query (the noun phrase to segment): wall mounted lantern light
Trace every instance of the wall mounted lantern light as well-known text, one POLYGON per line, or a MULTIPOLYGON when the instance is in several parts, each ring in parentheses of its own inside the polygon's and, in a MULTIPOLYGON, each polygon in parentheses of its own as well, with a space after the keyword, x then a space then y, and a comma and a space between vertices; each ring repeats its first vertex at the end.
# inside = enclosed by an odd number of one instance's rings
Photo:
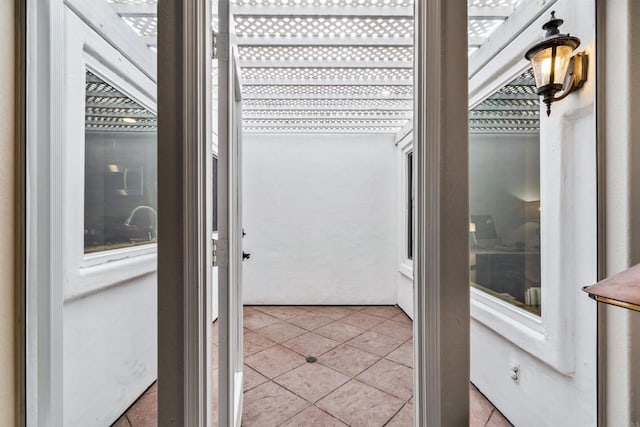
POLYGON ((581 88, 586 80, 587 76, 587 55, 582 51, 572 56, 573 51, 580 45, 580 38, 560 33, 559 28, 564 21, 555 17, 555 12, 551 12, 551 19, 543 25, 542 29, 546 31, 544 39, 529 49, 525 55, 526 59, 530 61, 532 65, 537 89, 537 94, 543 97, 543 101, 547 106, 546 110, 549 117, 552 103, 564 98, 571 93, 581 88), (560 95, 556 96, 560 91, 560 95))

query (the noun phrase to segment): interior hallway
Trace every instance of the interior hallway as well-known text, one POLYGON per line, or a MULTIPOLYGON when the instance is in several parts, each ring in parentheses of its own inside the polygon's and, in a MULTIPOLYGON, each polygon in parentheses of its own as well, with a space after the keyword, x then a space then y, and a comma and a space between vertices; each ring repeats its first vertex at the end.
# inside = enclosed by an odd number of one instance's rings
MULTIPOLYGON (((243 426, 269 427, 274 426, 328 427, 335 426, 413 426, 413 393, 412 322, 398 307, 390 306, 247 306, 244 310, 244 401, 243 426), (313 364, 305 360, 309 355, 318 359, 313 364)), ((148 427, 156 425, 156 388, 155 384, 113 425, 119 427, 148 427)), ((470 425, 474 427, 499 427, 512 425, 471 385, 470 390, 471 406, 470 425)), ((214 325, 212 360, 213 366, 217 368, 217 321, 214 325)), ((217 374, 215 370, 214 392, 217 396, 217 374)))

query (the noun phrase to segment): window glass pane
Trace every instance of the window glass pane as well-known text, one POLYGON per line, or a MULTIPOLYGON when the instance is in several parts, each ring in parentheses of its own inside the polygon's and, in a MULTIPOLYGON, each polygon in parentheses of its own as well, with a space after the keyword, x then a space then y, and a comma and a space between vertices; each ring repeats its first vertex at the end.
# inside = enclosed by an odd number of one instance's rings
POLYGON ((214 156, 212 164, 212 177, 213 181, 212 188, 213 193, 212 196, 212 214, 213 232, 218 231, 218 211, 217 207, 218 201, 217 199, 218 195, 218 190, 217 185, 218 179, 217 175, 218 175, 218 158, 214 156))
POLYGON ((139 104, 92 72, 86 71, 85 150, 84 244, 85 253, 89 253, 152 243, 157 240, 157 148, 156 117, 154 113, 139 104))
POLYGON ((535 92, 533 76, 530 70, 518 77, 472 109, 470 113, 470 270, 470 277, 472 286, 535 314, 541 314, 540 227, 540 167, 539 100, 535 92))
POLYGON ((407 258, 412 261, 413 253, 413 152, 407 154, 407 258))

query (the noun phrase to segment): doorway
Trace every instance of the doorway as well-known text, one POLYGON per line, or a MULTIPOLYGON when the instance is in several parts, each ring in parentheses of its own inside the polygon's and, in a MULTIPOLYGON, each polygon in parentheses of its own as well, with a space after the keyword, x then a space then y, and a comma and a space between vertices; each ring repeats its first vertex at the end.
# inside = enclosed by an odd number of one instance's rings
MULTIPOLYGON (((64 55, 54 55, 55 62, 34 64, 38 79, 49 83, 38 87, 29 105, 39 105, 42 114, 31 116, 34 128, 45 130, 28 141, 38 159, 29 158, 31 172, 39 171, 29 184, 39 184, 30 195, 38 208, 31 224, 48 224, 48 228, 30 229, 31 248, 38 248, 37 269, 30 272, 28 290, 41 290, 38 301, 28 300, 31 313, 37 313, 36 323, 47 327, 29 337, 28 351, 39 364, 37 374, 30 382, 30 401, 35 415, 51 417, 51 422, 60 424, 64 413, 63 386, 71 383, 62 380, 62 313, 66 298, 75 301, 98 297, 100 285, 113 292, 125 289, 128 279, 115 278, 121 281, 105 284, 97 272, 95 288, 82 288, 78 294, 75 288, 63 289, 62 284, 78 285, 65 279, 66 270, 58 257, 77 256, 82 261, 87 257, 80 246, 67 246, 65 238, 68 226, 69 236, 79 237, 77 224, 85 222, 65 213, 58 199, 48 192, 50 181, 81 185, 82 179, 72 179, 65 174, 68 159, 57 154, 64 153, 75 156, 81 152, 66 151, 62 142, 80 141, 82 138, 61 138, 70 129, 78 133, 78 127, 72 124, 84 111, 76 110, 83 102, 69 103, 69 109, 58 110, 64 91, 71 83, 89 82, 98 86, 103 82, 113 88, 125 86, 133 92, 129 98, 150 113, 140 119, 151 119, 155 110, 155 89, 159 90, 159 99, 172 99, 172 104, 160 102, 157 107, 161 129, 158 136, 158 223, 154 225, 154 209, 144 209, 144 217, 139 228, 149 229, 138 238, 146 238, 142 249, 134 245, 135 261, 141 262, 132 269, 130 264, 118 270, 137 278, 144 276, 149 283, 157 283, 158 310, 153 309, 150 316, 141 316, 152 324, 157 314, 157 335, 148 330, 145 335, 151 346, 157 345, 158 393, 156 393, 160 420, 179 419, 185 425, 208 425, 211 412, 210 410, 212 391, 209 352, 210 305, 214 295, 210 283, 211 223, 206 218, 206 197, 210 196, 210 184, 204 178, 211 167, 209 107, 206 100, 211 89, 209 66, 203 63, 212 51, 209 2, 182 4, 171 0, 158 2, 159 20, 154 17, 156 2, 115 2, 92 8, 92 3, 80 0, 52 3, 51 17, 48 11, 37 17, 45 22, 35 21, 33 29, 55 28, 55 36, 41 46, 47 55, 62 50, 61 37, 80 48, 75 52, 78 65, 98 53, 89 72, 104 65, 105 56, 110 56, 117 72, 99 74, 100 81, 90 81, 85 68, 65 75, 64 55), (70 21, 83 21, 82 35, 91 41, 83 44, 75 38, 79 33, 63 26, 70 21), (122 34, 129 34, 136 48, 122 48, 122 34), (51 218, 64 220, 64 228, 51 227, 51 218), (45 143, 50 138, 61 151, 49 150, 45 143), (156 234, 164 243, 157 251, 158 263, 156 268, 156 234), (156 52, 162 66, 155 75, 156 52), (157 41, 170 40, 165 47, 157 41), (95 44, 87 53, 81 50, 95 44), (41 201, 53 201, 50 207, 41 201), (160 27, 160 39, 155 38, 160 27), (65 120, 57 121, 58 114, 65 120)), ((286 59, 281 64, 271 63, 273 69, 299 68, 303 74, 295 76, 293 86, 352 86, 366 92, 356 94, 367 101, 380 101, 380 108, 373 108, 373 117, 366 110, 328 120, 341 130, 360 126, 391 133, 402 130, 403 108, 398 108, 393 96, 403 96, 406 102, 406 93, 394 94, 397 87, 408 86, 404 80, 413 75, 413 61, 391 59, 391 64, 369 64, 358 67, 350 58, 337 57, 330 68, 339 70, 337 80, 347 79, 350 84, 338 84, 332 76, 323 75, 321 64, 288 64, 286 59), (391 86, 379 93, 367 93, 367 86, 391 86), (382 123, 381 127, 372 125, 374 122, 382 123)), ((456 339, 448 338, 441 347, 436 338, 445 322, 437 322, 442 312, 436 308, 442 303, 435 289, 453 278, 448 276, 450 267, 431 257, 429 269, 420 266, 427 266, 426 254, 441 253, 440 241, 434 237, 435 229, 426 227, 424 220, 431 224, 440 224, 439 217, 434 210, 427 210, 416 197, 416 239, 411 253, 416 269, 415 305, 426 310, 415 310, 416 371, 425 373, 427 365, 439 359, 450 345, 461 351, 457 352, 462 359, 466 354, 464 326, 455 337, 461 338, 461 347, 456 339), (435 298, 424 298, 433 290, 435 298), (428 240, 428 247, 421 247, 428 240)), ((222 107, 217 116, 223 117, 217 130, 220 186, 232 192, 218 198, 222 200, 218 224, 226 224, 228 234, 220 240, 216 259, 220 270, 225 260, 235 269, 243 257, 241 220, 232 225, 230 201, 235 194, 229 185, 234 176, 241 176, 232 164, 231 151, 224 151, 233 146, 228 120, 233 114, 229 112, 234 41, 223 37, 230 31, 220 24, 221 37, 215 47, 226 53, 218 57, 219 75, 224 83, 217 95, 222 107)), ((332 35, 329 31, 327 45, 330 51, 337 46, 344 46, 344 37, 350 44, 370 50, 380 44, 386 47, 408 46, 399 32, 413 27, 404 14, 416 7, 425 25, 430 19, 436 23, 454 13, 451 8, 428 16, 421 4, 397 2, 402 12, 377 8, 374 19, 366 8, 381 6, 375 1, 339 12, 335 17, 339 25, 346 20, 361 22, 354 34, 332 35), (373 29, 390 32, 385 42, 374 44, 361 40, 373 29)), ((448 372, 437 381, 418 374, 414 399, 420 403, 414 406, 417 424, 431 417, 435 420, 452 417, 452 419, 467 419, 466 403, 469 398, 467 381, 456 381, 455 374, 448 379, 448 372), (449 392, 447 402, 459 402, 454 412, 438 399, 427 399, 427 391, 431 397, 449 392), (465 385, 459 394, 460 383, 465 385), (457 390, 452 399, 451 390, 457 390)), ((443 226, 451 227, 463 241, 466 233, 461 233, 454 223, 465 224, 458 217, 464 206, 447 206, 451 202, 437 191, 425 191, 425 186, 434 190, 446 185, 448 189, 459 185, 464 190, 464 180, 448 183, 446 179, 436 180, 442 171, 434 167, 427 175, 424 166, 427 152, 440 144, 440 139, 425 133, 423 111, 420 116, 414 114, 417 145, 414 158, 416 175, 416 194, 431 194, 433 205, 455 213, 447 218, 443 226)), ((234 357, 242 354, 241 341, 235 343, 228 338, 242 332, 241 322, 232 322, 228 310, 220 309, 220 372, 234 373, 220 383, 219 395, 227 399, 222 407, 237 420, 243 396, 228 391, 231 384, 238 384, 235 373, 228 368, 234 357)), ((126 190, 128 196, 142 197, 149 192, 138 178, 140 185, 134 185, 136 173, 128 174, 127 187, 117 187, 116 190, 126 190)), ((219 277, 220 301, 234 303, 221 291, 231 289, 240 274, 219 277)), ((345 108, 337 109, 330 102, 326 108, 310 105, 311 115, 321 116, 328 111, 341 111, 343 115, 345 108)), ((462 144, 455 158, 442 158, 443 163, 458 168, 466 148, 462 144)), ((334 97, 334 93, 302 94, 314 104, 334 97)), ((229 24, 229 2, 220 2, 220 21, 229 24)), ((323 13, 312 12, 316 4, 302 4, 303 11, 323 22, 323 13)), ((464 304, 447 312, 445 318, 465 317, 464 304)), ((100 420, 113 420, 123 408, 108 408, 100 420)), ((154 362, 144 363, 145 381, 153 378, 154 362)), ((359 103, 347 94, 337 94, 338 104, 359 103)), ((87 87, 74 85, 74 97, 82 100, 87 87)), ((423 74, 416 73, 416 89, 427 87, 423 74)), ((445 41, 435 36, 427 41, 440 49, 445 41)), ((148 168, 125 167, 142 176, 148 168)), ((121 165, 114 163, 108 173, 119 174, 121 165)), ((269 85, 269 76, 255 74, 254 77, 269 85)), ((257 126, 278 124, 264 123, 265 118, 254 117, 257 126)), ((129 221, 127 215, 121 225, 130 227, 137 217, 129 221)), ((461 67, 450 65, 449 78, 461 67)), ((394 320, 385 317, 362 313, 384 320, 381 323, 394 320)), ((433 103, 442 97, 420 97, 433 103)), ((259 64, 252 64, 246 67, 256 72, 259 64)), ((438 81, 431 81, 428 86, 441 87, 438 81)), ((126 314, 142 315, 133 308, 126 314)), ((93 414, 86 409, 81 415, 91 417, 93 414)), ((446 38, 446 44, 456 40, 456 36, 446 38)), ((418 37, 418 47, 427 39, 418 37)), ((143 395, 155 394, 155 387, 143 395)), ((218 227, 221 236, 225 231, 223 226, 218 227)), ((151 304, 156 300, 147 298, 144 301, 151 304)), ((130 257, 118 258, 125 263, 130 257)), ((82 327, 81 320, 73 327, 82 327)), ((450 247, 441 248, 444 254, 450 247)), ((118 124, 124 117, 117 116, 118 124)), ((304 62, 310 59, 293 59, 304 62)))

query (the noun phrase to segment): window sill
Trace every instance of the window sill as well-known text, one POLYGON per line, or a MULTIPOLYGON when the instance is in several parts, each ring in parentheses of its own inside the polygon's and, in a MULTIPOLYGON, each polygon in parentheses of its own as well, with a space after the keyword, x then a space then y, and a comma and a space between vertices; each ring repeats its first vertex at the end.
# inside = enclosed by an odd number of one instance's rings
POLYGON ((399 270, 400 273, 404 276, 410 280, 413 280, 413 264, 411 260, 404 260, 404 261, 400 263, 399 270))
POLYGON ((70 284, 65 295, 65 303, 93 294, 146 275, 157 272, 157 244, 152 244, 144 247, 121 249, 90 255, 85 257, 77 275, 70 284))
POLYGON ((571 376, 574 371, 572 355, 563 344, 548 336, 542 318, 513 306, 478 289, 470 288, 471 306, 471 319, 486 327, 529 354, 539 359, 563 375, 571 376))

